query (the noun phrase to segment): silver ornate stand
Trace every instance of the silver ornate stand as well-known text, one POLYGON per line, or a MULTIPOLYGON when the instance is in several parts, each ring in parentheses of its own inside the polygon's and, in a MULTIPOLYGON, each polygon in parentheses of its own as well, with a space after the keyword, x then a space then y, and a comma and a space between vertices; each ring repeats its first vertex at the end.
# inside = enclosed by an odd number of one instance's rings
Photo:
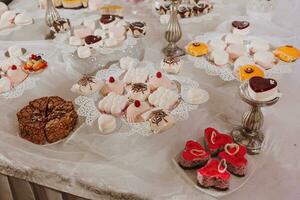
POLYGON ((45 22, 47 26, 51 27, 54 21, 61 18, 60 17, 60 16, 58 12, 54 6, 52 0, 47 0, 47 5, 45 17, 45 22))
POLYGON ((242 100, 251 106, 250 110, 244 113, 242 120, 242 126, 234 128, 231 134, 235 142, 239 144, 245 145, 249 154, 259 154, 264 140, 264 133, 260 130, 262 126, 264 121, 264 117, 261 111, 261 107, 271 106, 278 102, 279 97, 276 98, 270 101, 264 101, 266 102, 252 100, 248 92, 248 83, 242 83, 239 89, 239 93, 242 100))
POLYGON ((168 25, 167 31, 165 32, 165 36, 166 40, 170 43, 163 49, 163 53, 167 56, 181 56, 185 54, 185 51, 177 46, 176 43, 180 40, 182 36, 182 32, 178 19, 177 14, 177 10, 178 0, 171 0, 172 2, 170 6, 170 19, 168 25))

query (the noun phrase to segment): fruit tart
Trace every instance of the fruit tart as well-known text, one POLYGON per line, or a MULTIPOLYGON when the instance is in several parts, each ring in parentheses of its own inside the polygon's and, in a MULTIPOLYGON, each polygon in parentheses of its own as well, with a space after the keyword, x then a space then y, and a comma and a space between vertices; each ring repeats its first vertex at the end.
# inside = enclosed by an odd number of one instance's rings
POLYGON ((40 55, 32 54, 27 61, 22 67, 23 70, 28 73, 40 73, 45 69, 49 66, 48 65, 47 61, 44 60, 40 55))

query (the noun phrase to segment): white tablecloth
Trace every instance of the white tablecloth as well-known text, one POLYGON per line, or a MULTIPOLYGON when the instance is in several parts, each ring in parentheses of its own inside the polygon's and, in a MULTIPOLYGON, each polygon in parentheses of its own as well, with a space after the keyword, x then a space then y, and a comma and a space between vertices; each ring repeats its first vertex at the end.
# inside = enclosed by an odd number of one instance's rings
MULTIPOLYGON (((109 193, 114 197, 133 199, 137 198, 183 200, 215 199, 198 191, 181 178, 172 165, 171 158, 182 149, 186 140, 199 138, 206 127, 213 126, 224 131, 230 131, 235 123, 239 123, 242 113, 247 110, 247 105, 240 100, 237 94, 238 82, 223 82, 219 78, 206 75, 203 71, 193 68, 192 63, 186 60, 181 75, 187 75, 198 81, 201 87, 208 90, 211 96, 210 101, 191 113, 189 120, 177 123, 175 127, 164 134, 147 137, 137 136, 126 136, 119 134, 104 136, 99 135, 97 131, 87 126, 82 126, 67 142, 52 146, 44 147, 31 144, 17 136, 17 121, 14 114, 30 100, 46 95, 57 95, 71 100, 76 97, 68 90, 78 77, 68 74, 62 61, 58 50, 51 60, 50 67, 41 77, 36 88, 25 92, 21 98, 0 101, 0 172, 9 175, 18 177, 60 190, 91 199, 101 199, 101 195, 109 193), (223 120, 223 116, 229 119, 229 123, 223 120)), ((298 104, 300 100, 299 90, 300 84, 299 78, 300 70, 296 65, 293 73, 284 76, 279 82, 283 96, 275 106, 264 109, 265 119, 263 130, 266 134, 267 144, 262 154, 254 157, 257 162, 257 169, 249 181, 240 189, 234 193, 221 199, 240 200, 265 200, 300 199, 300 191, 298 187, 300 180, 299 146, 300 110, 298 104)), ((298 0, 280 0, 272 22, 262 21, 266 26, 261 34, 280 38, 283 41, 300 47, 300 16, 299 12, 300 4, 298 0)), ((217 26, 231 17, 245 14, 245 1, 230 1, 226 1, 226 6, 223 10, 222 15, 211 20, 196 24, 183 25, 183 39, 178 43, 182 46, 197 35, 216 30, 217 26), (228 3, 237 2, 237 6, 228 3)), ((165 26, 159 24, 151 9, 144 7, 140 7, 141 12, 135 17, 144 19, 149 27, 149 31, 145 40, 146 51, 145 60, 150 60, 158 64, 162 58, 161 49, 166 44, 163 38, 165 26)), ((6 36, 0 36, 0 40, 42 40, 47 30, 42 19, 35 19, 36 24, 16 31, 6 36)), ((14 0, 11 8, 17 7, 31 11, 36 11, 37 4, 31 0, 14 0)), ((11 43, 0 42, 1 50, 11 43)), ((48 48, 54 50, 50 43, 48 48)), ((20 44, 31 45, 26 42, 20 44)), ((125 12, 129 15, 130 11, 125 12)))

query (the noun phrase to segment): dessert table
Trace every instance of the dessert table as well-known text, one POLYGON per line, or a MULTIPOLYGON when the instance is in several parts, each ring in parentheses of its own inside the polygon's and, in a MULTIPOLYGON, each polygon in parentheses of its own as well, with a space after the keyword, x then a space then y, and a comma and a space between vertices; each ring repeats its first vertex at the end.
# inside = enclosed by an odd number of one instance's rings
MULTIPOLYGON (((57 95, 69 100, 74 100, 76 96, 69 89, 80 76, 67 70, 59 49, 50 41, 42 41, 48 30, 39 12, 33 13, 37 9, 37 2, 30 0, 14 0, 9 7, 27 10, 36 18, 34 24, 15 31, 7 35, 0 35, 0 47, 16 44, 45 46, 52 52, 51 59, 52 69, 43 74, 34 89, 26 91, 21 97, 13 99, 0 99, 0 176, 0 199, 34 199, 31 187, 24 182, 14 182, 20 186, 14 186, 15 190, 11 192, 13 181, 6 177, 13 177, 53 189, 47 195, 47 199, 60 199, 59 191, 88 199, 139 199, 202 200, 214 198, 197 190, 182 178, 174 167, 171 159, 180 151, 186 140, 199 137, 205 128, 211 126, 230 132, 234 126, 240 123, 243 112, 249 108, 241 100, 238 95, 238 82, 226 82, 214 76, 208 76, 205 72, 194 68, 191 61, 186 58, 180 75, 188 76, 199 82, 200 87, 208 91, 211 99, 196 110, 191 112, 188 120, 176 123, 175 127, 162 134, 152 135, 147 137, 136 135, 129 136, 119 133, 108 135, 99 135, 96 129, 83 124, 76 131, 68 140, 54 145, 44 146, 35 145, 16 136, 18 126, 15 113, 30 100, 48 95, 57 95)), ((300 199, 300 192, 298 188, 300 181, 300 164, 298 155, 300 148, 298 128, 300 129, 299 123, 300 111, 298 104, 300 100, 299 90, 300 84, 298 63, 294 67, 292 73, 283 76, 278 82, 283 95, 278 104, 263 110, 265 121, 263 129, 266 135, 266 141, 265 146, 261 154, 253 156, 256 162, 256 169, 247 182, 238 190, 222 199, 227 200, 270 199, 274 200, 289 199, 300 199)), ((264 29, 257 30, 258 34, 271 36, 289 44, 300 47, 300 2, 296 0, 278 0, 278 5, 274 12, 273 21, 249 19, 254 24, 263 24, 264 29)), ((145 52, 144 60, 152 61, 155 65, 159 65, 163 57, 161 50, 166 44, 164 37, 165 25, 161 25, 157 17, 153 17, 153 13, 150 7, 143 4, 137 5, 138 12, 134 15, 130 12, 130 4, 118 1, 112 1, 125 6, 125 15, 144 20, 148 25, 147 35, 144 40, 145 52)), ((208 32, 215 31, 225 21, 235 19, 246 14, 246 0, 230 0, 224 2, 224 7, 220 15, 196 24, 182 24, 183 38, 179 41, 179 46, 184 46, 196 36, 208 32)), ((88 13, 78 13, 74 18, 84 17, 88 13)))

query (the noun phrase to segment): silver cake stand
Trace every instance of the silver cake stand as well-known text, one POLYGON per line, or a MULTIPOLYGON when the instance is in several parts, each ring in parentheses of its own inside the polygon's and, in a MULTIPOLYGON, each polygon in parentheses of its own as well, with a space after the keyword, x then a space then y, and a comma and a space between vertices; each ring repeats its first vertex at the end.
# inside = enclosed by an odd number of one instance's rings
POLYGON ((261 111, 261 107, 271 106, 277 103, 280 98, 279 96, 274 99, 269 101, 256 101, 252 99, 249 95, 248 88, 248 82, 245 82, 240 85, 239 90, 239 94, 241 99, 245 102, 250 105, 250 110, 244 113, 242 120, 242 126, 235 127, 231 133, 233 138, 236 143, 243 145, 247 147, 247 152, 250 154, 259 154, 264 140, 264 133, 260 130, 262 126, 264 121, 264 117, 261 111))

